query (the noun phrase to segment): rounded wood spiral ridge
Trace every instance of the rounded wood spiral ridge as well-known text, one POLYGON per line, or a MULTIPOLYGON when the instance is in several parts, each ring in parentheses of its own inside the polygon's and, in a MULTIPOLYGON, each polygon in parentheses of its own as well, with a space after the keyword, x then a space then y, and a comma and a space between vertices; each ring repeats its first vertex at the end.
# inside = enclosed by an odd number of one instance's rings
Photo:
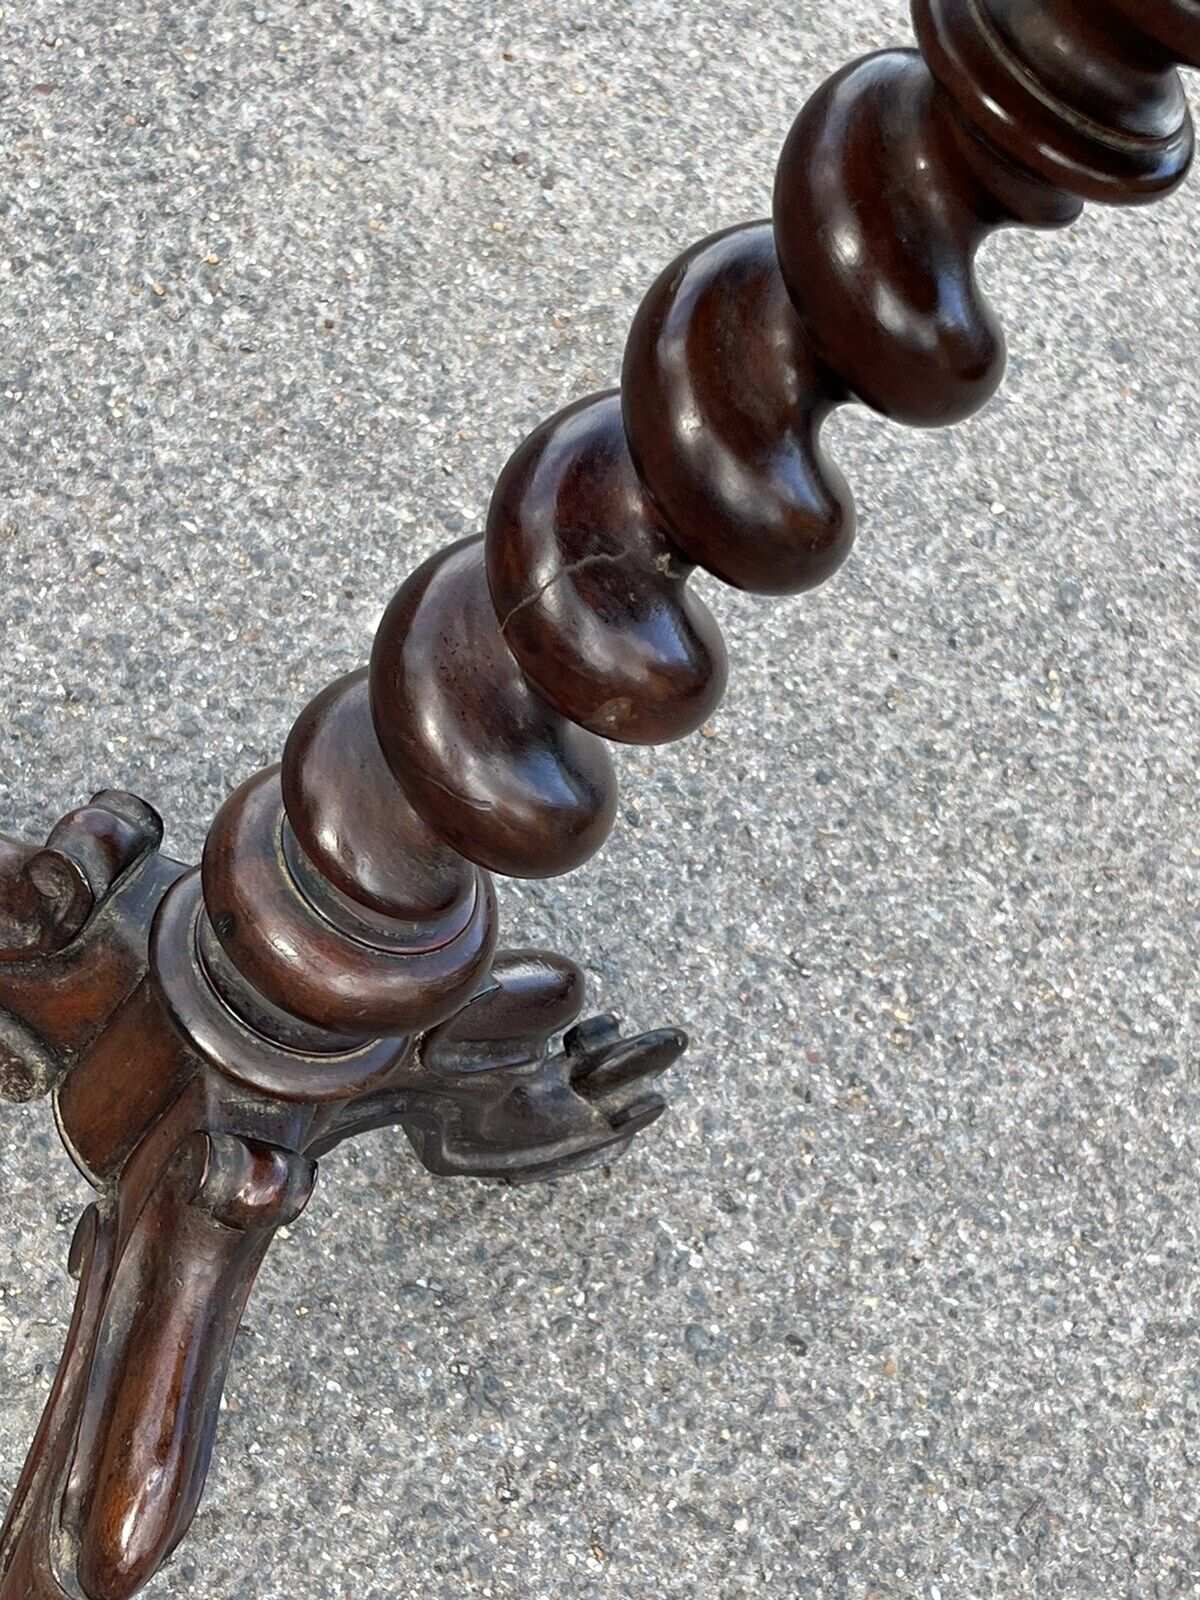
POLYGON ((1136 204, 1168 191, 1185 176, 1193 151, 1192 127, 1176 63, 1200 65, 1200 0, 913 0, 919 50, 895 49, 852 63, 819 88, 790 130, 777 173, 773 221, 738 226, 694 246, 662 274, 635 315, 619 389, 576 403, 534 431, 499 476, 483 536, 458 543, 420 566, 393 598, 377 634, 370 669, 334 684, 301 715, 279 768, 246 783, 221 810, 206 847, 202 878, 209 922, 233 972, 281 1011, 352 1038, 430 1026, 463 1002, 489 964, 496 929, 488 873, 540 878, 570 871, 599 849, 616 816, 616 781, 604 740, 650 745, 696 730, 720 700, 728 668, 719 629, 687 582, 696 566, 737 587, 764 594, 796 594, 827 579, 848 555, 856 529, 852 495, 820 444, 821 425, 835 407, 852 399, 917 427, 956 423, 993 395, 1004 369, 1004 337, 974 274, 975 253, 990 230, 1006 225, 1065 226, 1088 200, 1136 204))

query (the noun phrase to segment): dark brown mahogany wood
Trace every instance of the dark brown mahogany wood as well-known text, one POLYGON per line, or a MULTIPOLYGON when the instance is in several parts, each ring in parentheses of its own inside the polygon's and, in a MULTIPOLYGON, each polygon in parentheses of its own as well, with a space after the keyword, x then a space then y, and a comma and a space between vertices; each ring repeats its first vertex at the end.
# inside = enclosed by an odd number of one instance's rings
POLYGON ((399 1123, 429 1171, 524 1183, 611 1160, 664 1110, 653 1085, 687 1043, 674 1029, 625 1040, 609 1016, 581 1023, 582 977, 571 961, 542 952, 497 952, 493 873, 535 877, 570 871, 602 845, 617 811, 607 740, 654 744, 695 730, 722 696, 727 659, 716 622, 687 586, 695 566, 752 592, 798 594, 835 572, 854 540, 854 502, 819 433, 832 408, 852 400, 919 427, 955 423, 984 405, 1003 375, 1004 338, 974 275, 975 251, 992 228, 1067 225, 1088 199, 1136 204, 1171 190, 1189 168, 1193 133, 1176 64, 1200 65, 1200 0, 913 0, 920 50, 892 50, 849 65, 815 93, 789 133, 778 170, 773 221, 738 226, 690 249, 661 276, 638 311, 625 354, 622 388, 576 404, 535 431, 501 474, 483 535, 436 555, 403 585, 383 618, 369 668, 335 683, 299 716, 281 763, 239 787, 213 823, 199 870, 162 856, 160 820, 142 800, 108 791, 58 824, 43 848, 0 838, 0 1093, 13 1100, 51 1094, 68 1151, 98 1192, 71 1249, 80 1292, 61 1368, 0 1539, 0 1600, 126 1600, 153 1575, 186 1531, 203 1488, 226 1366, 246 1298, 273 1234, 304 1208, 320 1158, 354 1134, 399 1123))

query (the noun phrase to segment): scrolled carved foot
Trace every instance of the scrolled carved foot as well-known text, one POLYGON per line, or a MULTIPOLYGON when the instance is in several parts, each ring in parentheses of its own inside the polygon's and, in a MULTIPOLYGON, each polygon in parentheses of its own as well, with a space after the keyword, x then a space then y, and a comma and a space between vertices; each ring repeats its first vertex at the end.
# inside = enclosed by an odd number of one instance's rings
POLYGON ((0 1100, 26 1101, 48 1093, 63 1076, 77 1048, 101 1025, 135 984, 144 966, 144 925, 146 909, 177 869, 156 854, 162 838, 162 821, 148 803, 122 791, 104 790, 57 822, 45 845, 31 845, 0 835, 0 1100))
POLYGON ((540 1064, 537 1075, 539 1092, 556 1108, 568 1102, 576 1116, 583 1105, 592 1125, 585 1135, 589 1142, 573 1154, 564 1152, 548 1161, 535 1159, 530 1165, 506 1176, 510 1184, 538 1181, 613 1160, 628 1149, 637 1135, 655 1123, 668 1108, 664 1097, 650 1087, 683 1055, 689 1040, 679 1029, 661 1029, 630 1037, 622 1037, 618 1018, 606 1013, 577 1024, 564 1038, 563 1049, 540 1064))
POLYGON ((152 1138, 136 1153, 116 1191, 85 1212, 72 1249, 71 1266, 81 1285, 66 1350, 38 1435, 0 1533, 0 1600, 130 1600, 169 1557, 193 1520, 208 1469, 225 1375, 247 1297, 273 1235, 300 1214, 314 1186, 315 1166, 297 1153, 219 1132, 187 1133, 158 1168, 152 1138))
POLYGON ((421 1162, 435 1174, 497 1179, 514 1185, 545 1180, 614 1160, 666 1110, 663 1098, 651 1086, 686 1050, 687 1036, 673 1028, 622 1040, 616 1019, 604 1015, 569 1028, 560 1050, 550 1053, 549 1041, 578 1017, 583 1001, 583 976, 566 958, 541 952, 506 952, 497 959, 487 986, 457 1015, 427 1034, 418 1055, 432 1091, 411 1103, 401 1120, 421 1162))
POLYGON ((616 1018, 602 1015, 574 1025, 583 1001, 583 975, 571 961, 545 952, 505 952, 497 958, 486 984, 461 1012, 423 1036, 412 1061, 387 1085, 326 1127, 314 1154, 321 1154, 341 1140, 372 1127, 400 1123, 425 1168, 440 1176, 466 1176, 519 1184, 549 1179, 614 1160, 666 1110, 665 1100, 652 1086, 686 1050, 688 1039, 679 1029, 663 1029, 623 1039, 616 1018), (551 1040, 568 1028, 560 1049, 551 1051, 551 1040))

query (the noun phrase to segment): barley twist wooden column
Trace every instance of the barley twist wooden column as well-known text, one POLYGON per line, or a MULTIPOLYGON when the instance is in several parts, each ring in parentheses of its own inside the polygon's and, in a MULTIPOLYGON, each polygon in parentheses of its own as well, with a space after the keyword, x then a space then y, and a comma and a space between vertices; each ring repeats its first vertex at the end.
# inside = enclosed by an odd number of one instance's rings
POLYGON ((0 1089, 12 1099, 52 1092, 67 1148, 99 1192, 71 1251, 81 1291, 62 1366, 0 1541, 0 1600, 125 1600, 153 1575, 186 1531, 204 1485, 226 1365, 246 1296, 274 1232, 303 1209, 321 1156, 358 1131, 399 1122, 431 1171, 528 1182, 612 1158, 664 1110, 653 1084, 686 1044, 671 1028, 627 1040, 608 1016, 581 1023, 580 970, 547 952, 498 952, 493 874, 539 878, 571 871, 602 845, 617 812, 608 741, 653 745, 694 731, 721 699, 728 664, 715 620, 687 586, 696 567, 758 594, 798 594, 832 575, 855 537, 852 496, 819 439, 831 410, 850 401, 922 428, 959 422, 987 403, 1004 370, 1004 336, 975 278, 975 253, 993 228, 1067 226, 1087 200, 1135 205, 1169 192, 1187 173, 1194 139, 1177 65, 1200 65, 1200 0, 914 0, 918 47, 879 53, 840 70, 809 100, 788 136, 776 177, 774 220, 737 226, 686 251, 655 283, 633 321, 620 390, 583 399, 537 429, 501 473, 483 532, 433 557, 404 583, 384 616, 368 668, 329 687, 298 718, 279 765, 244 782, 213 822, 199 870, 162 856, 160 821, 142 800, 105 790, 58 825, 43 848, 0 839, 0 1089))

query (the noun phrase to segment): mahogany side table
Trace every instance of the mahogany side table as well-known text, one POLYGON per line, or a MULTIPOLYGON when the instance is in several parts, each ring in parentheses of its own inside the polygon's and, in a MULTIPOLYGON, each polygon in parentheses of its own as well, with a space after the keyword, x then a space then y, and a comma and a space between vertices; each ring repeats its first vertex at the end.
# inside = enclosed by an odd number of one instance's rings
POLYGON ((306 1205, 321 1158, 348 1137, 397 1122, 430 1172, 521 1183, 561 1176, 617 1156, 664 1111, 655 1083, 687 1043, 673 1028, 625 1039, 610 1017, 583 1020, 580 969, 554 953, 499 949, 493 876, 540 877, 569 872, 600 848, 615 821, 617 792, 605 740, 654 745, 697 729, 722 696, 727 660, 715 620, 687 586, 695 567, 757 594, 798 594, 832 575, 855 536, 851 492, 819 440, 831 410, 852 400, 921 428, 956 423, 986 404, 1003 375, 1004 339, 973 272, 979 244, 999 226, 1066 227, 1087 200, 1135 205, 1171 191, 1188 172, 1194 137, 1177 65, 1200 66, 1200 0, 913 0, 918 49, 892 49, 842 68, 805 105, 786 140, 776 178, 773 220, 736 226, 689 249, 651 287, 628 337, 621 390, 585 398, 535 430, 500 474, 483 533, 441 552, 405 581, 383 618, 369 666, 334 683, 300 714, 278 764, 242 783, 215 818, 198 868, 165 857, 159 818, 142 799, 105 789, 62 819, 42 846, 0 838, 0 1093, 13 1100, 49 1095, 69 1154, 97 1191, 70 1249, 79 1295, 60 1370, 0 1538, 0 1600, 126 1600, 160 1568, 190 1526, 209 1465, 224 1374, 246 1299, 273 1235, 306 1205))

